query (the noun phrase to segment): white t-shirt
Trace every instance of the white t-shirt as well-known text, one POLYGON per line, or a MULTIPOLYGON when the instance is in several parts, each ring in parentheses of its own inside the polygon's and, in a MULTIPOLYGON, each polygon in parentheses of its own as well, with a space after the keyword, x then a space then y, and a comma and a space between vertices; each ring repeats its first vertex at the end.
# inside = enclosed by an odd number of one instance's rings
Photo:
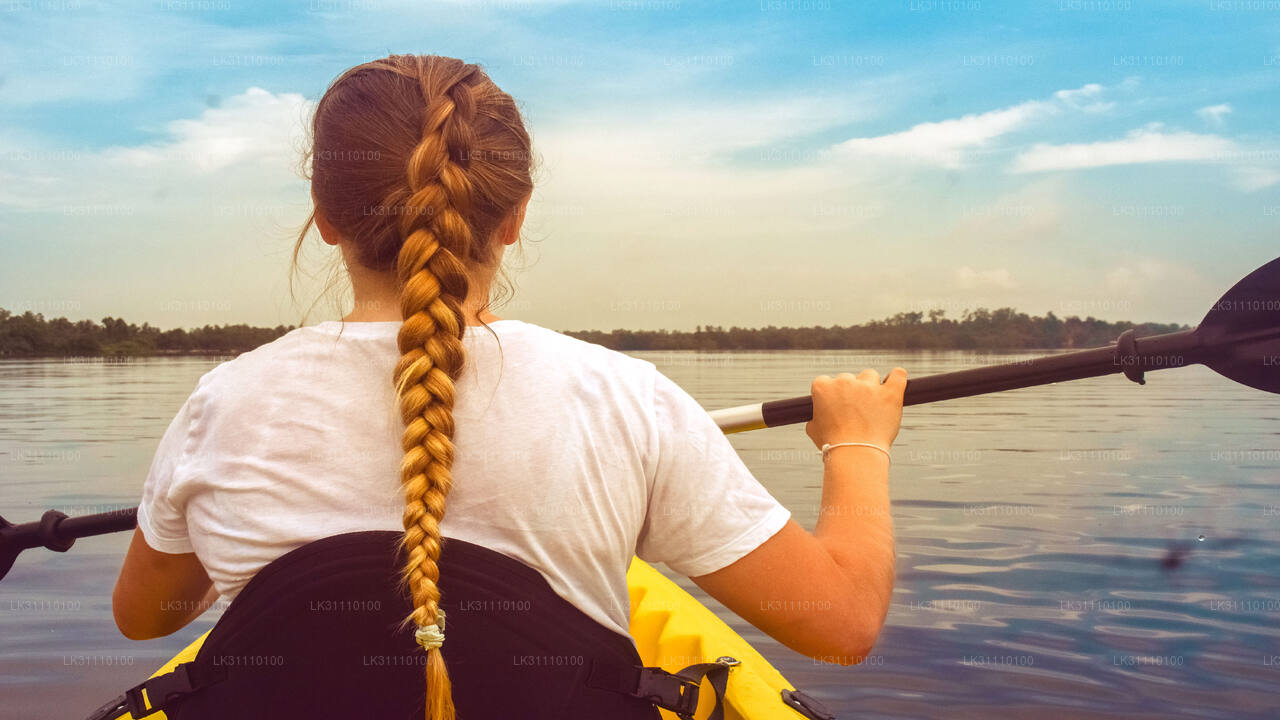
MULTIPOLYGON (((538 569, 557 593, 604 625, 626 636, 630 614, 625 574, 633 554, 692 577, 722 569, 753 550, 783 527, 791 515, 750 473, 722 433, 697 402, 650 363, 522 321, 501 319, 485 327, 466 327, 467 364, 456 384, 453 481, 442 534, 494 549, 538 569)), ((166 553, 196 553, 220 593, 229 600, 267 563, 310 541, 355 530, 402 530, 403 499, 399 489, 402 429, 392 381, 400 322, 330 322, 302 328, 216 367, 202 377, 161 440, 143 490, 137 522, 149 546, 166 553)))

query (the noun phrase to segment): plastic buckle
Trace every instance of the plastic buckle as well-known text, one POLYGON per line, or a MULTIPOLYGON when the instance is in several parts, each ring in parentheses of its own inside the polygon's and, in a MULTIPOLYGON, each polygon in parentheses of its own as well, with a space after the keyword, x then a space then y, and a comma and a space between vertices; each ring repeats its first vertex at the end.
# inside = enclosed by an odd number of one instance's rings
POLYGON ((690 715, 697 709, 700 683, 685 680, 677 677, 659 668, 646 667, 641 670, 635 694, 659 706, 672 711, 679 715, 690 715), (678 684, 673 686, 673 681, 678 684))
POLYGON ((192 663, 179 664, 172 672, 147 680, 125 692, 125 703, 132 718, 142 718, 164 710, 170 702, 192 692, 194 688, 190 674, 192 663))
POLYGON ((802 691, 783 689, 780 694, 785 704, 795 709, 807 718, 814 720, 836 720, 836 716, 824 705, 816 699, 802 691))
POLYGON ((715 662, 729 668, 730 671, 741 665, 741 661, 734 657, 730 656, 721 656, 716 658, 715 662))

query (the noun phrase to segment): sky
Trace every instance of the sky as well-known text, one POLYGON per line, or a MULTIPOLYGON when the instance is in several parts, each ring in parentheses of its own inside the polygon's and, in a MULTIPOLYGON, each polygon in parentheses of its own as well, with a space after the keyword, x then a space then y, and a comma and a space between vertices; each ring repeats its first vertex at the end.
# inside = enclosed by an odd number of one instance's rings
POLYGON ((274 4, 234 0, 161 0, 132 4, 68 0, 5 0, 0 6, 0 307, 79 319, 116 317, 166 328, 232 323, 296 325, 341 317, 350 302, 331 249, 310 236, 291 292, 289 259, 310 198, 300 163, 310 111, 331 80, 350 66, 392 53, 444 54, 479 63, 520 103, 538 155, 537 185, 518 252, 507 256, 516 295, 496 313, 561 330, 842 325, 937 308, 958 319, 968 309, 1011 306, 1027 313, 1195 324, 1233 281, 1280 253, 1280 0, 1064 0, 1017 2, 986 0, 755 0, 751 2, 514 0, 435 1, 325 0, 274 4))

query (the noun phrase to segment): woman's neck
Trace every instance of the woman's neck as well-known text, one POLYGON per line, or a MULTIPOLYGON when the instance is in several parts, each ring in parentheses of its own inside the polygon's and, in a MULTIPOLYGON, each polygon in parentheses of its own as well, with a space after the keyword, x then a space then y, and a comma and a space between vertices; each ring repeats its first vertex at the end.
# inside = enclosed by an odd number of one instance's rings
MULTIPOLYGON (((400 305, 399 289, 393 274, 374 271, 349 261, 347 266, 350 276, 354 298, 354 307, 342 320, 347 322, 403 321, 400 305)), ((482 309, 488 299, 490 283, 478 283, 473 275, 469 294, 462 308, 466 325, 480 325, 500 320, 498 316, 482 309)))

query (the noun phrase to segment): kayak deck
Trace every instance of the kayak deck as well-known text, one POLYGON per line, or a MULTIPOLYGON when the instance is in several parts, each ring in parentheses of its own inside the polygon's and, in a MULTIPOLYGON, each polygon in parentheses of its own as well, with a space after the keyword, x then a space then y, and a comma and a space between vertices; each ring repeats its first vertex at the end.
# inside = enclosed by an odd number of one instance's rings
MULTIPOLYGON (((653 568, 637 558, 633 560, 628 575, 631 615, 629 630, 645 666, 658 666, 673 672, 692 664, 713 661, 722 656, 731 656, 742 663, 730 671, 725 700, 725 719, 730 720, 802 720, 804 716, 784 703, 781 698, 781 690, 794 688, 762 655, 706 607, 653 568)), ((708 682, 703 681, 696 718, 706 718, 714 707, 715 695, 708 682)), ((664 720, 677 720, 673 713, 661 710, 664 720)))
MULTIPOLYGON (((629 630, 645 665, 661 667, 673 672, 692 664, 713 661, 722 656, 733 657, 742 663, 731 670, 725 698, 725 720, 800 720, 804 716, 782 703, 782 689, 794 689, 776 669, 741 637, 703 605, 656 570, 637 558, 633 560, 627 575, 631 614, 629 630)), ((156 671, 155 675, 166 673, 181 663, 193 660, 208 633, 204 633, 156 671)), ((696 718, 706 718, 714 707, 715 696, 709 684, 703 681, 696 718)), ((677 720, 673 713, 661 710, 663 720, 677 720)), ((165 718, 163 712, 147 718, 165 718)))

